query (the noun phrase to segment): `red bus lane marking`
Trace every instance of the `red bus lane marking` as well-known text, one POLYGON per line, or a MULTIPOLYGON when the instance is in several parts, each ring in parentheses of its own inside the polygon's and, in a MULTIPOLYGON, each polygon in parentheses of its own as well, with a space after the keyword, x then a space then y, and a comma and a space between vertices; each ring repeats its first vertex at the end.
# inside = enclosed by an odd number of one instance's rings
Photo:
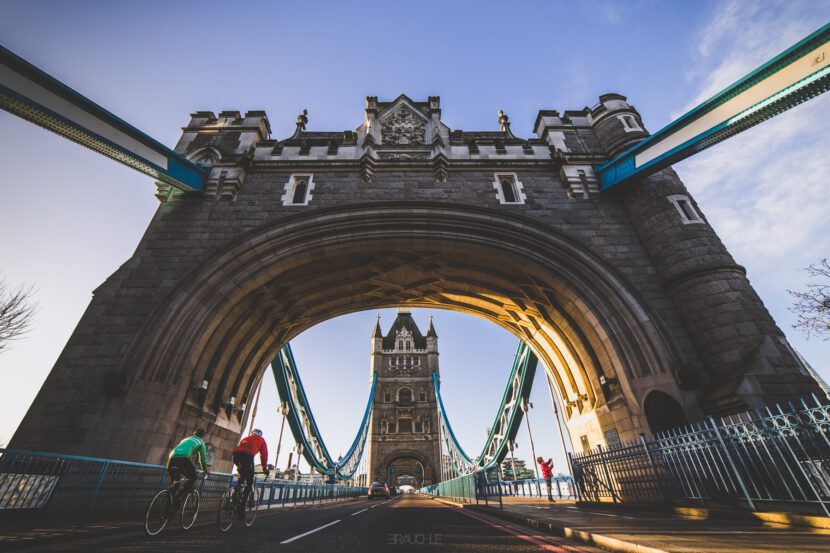
POLYGON ((503 522, 494 520, 479 514, 474 514, 463 509, 453 508, 455 510, 469 517, 477 520, 497 529, 534 544, 546 550, 555 553, 590 553, 586 550, 559 542, 546 535, 537 533, 531 533, 527 529, 503 522))

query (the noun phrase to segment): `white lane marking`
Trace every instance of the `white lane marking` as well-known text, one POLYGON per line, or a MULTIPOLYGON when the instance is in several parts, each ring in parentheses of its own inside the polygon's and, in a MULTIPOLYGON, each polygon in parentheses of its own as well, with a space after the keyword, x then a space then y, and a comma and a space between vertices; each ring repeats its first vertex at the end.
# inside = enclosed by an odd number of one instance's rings
POLYGON ((286 544, 302 538, 338 523, 342 520, 336 520, 334 521, 322 526, 299 535, 280 542, 282 544, 286 544))
POLYGON ((369 508, 372 509, 373 509, 379 506, 381 504, 376 504, 374 505, 373 505, 369 508))
POLYGON ((369 509, 367 508, 365 508, 361 510, 351 514, 351 516, 355 516, 363 512, 365 512, 369 509))

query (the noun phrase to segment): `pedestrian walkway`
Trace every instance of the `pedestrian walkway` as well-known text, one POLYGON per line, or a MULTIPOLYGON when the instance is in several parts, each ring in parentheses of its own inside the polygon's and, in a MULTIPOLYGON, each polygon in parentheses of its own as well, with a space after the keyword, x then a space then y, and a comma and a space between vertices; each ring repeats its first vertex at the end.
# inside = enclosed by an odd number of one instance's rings
POLYGON ((816 524, 825 528, 781 524, 748 518, 726 518, 709 512, 709 518, 689 518, 673 514, 627 509, 579 506, 571 502, 560 502, 545 505, 537 501, 528 502, 514 501, 522 498, 510 498, 500 511, 497 506, 469 505, 464 506, 562 536, 573 537, 613 551, 647 553, 827 553, 830 549, 830 521, 824 517, 811 517, 816 524))

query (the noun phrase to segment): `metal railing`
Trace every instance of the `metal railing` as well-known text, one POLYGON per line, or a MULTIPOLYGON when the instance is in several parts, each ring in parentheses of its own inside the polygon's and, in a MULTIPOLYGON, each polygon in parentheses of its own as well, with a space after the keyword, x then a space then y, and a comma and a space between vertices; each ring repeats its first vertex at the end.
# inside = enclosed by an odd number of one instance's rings
MULTIPOLYGON (((501 496, 548 498, 547 487, 546 479, 524 479, 526 480, 506 481, 499 482, 501 496)), ((576 494, 573 476, 563 475, 551 477, 551 497, 558 499, 574 499, 576 494)))
MULTIPOLYGON (((452 479, 419 489, 419 493, 435 497, 451 499, 465 503, 496 502, 501 506, 503 497, 536 497, 547 498, 547 487, 545 479, 533 479, 514 481, 499 481, 497 468, 495 468, 462 475, 452 479)), ((552 496, 558 499, 575 498, 575 488, 573 476, 562 475, 552 478, 552 496)))
POLYGON ((777 406, 718 419, 710 417, 704 421, 629 442, 609 450, 599 448, 570 456, 579 497, 582 501, 658 502, 679 500, 699 502, 702 506, 715 501, 742 504, 753 510, 764 508, 807 510, 830 515, 830 406, 813 396, 811 403, 802 400, 800 405, 777 406))
MULTIPOLYGON (((86 524, 92 522, 130 520, 141 520, 149 502, 157 491, 169 485, 166 468, 158 465, 39 452, 0 449, 0 524, 26 525, 35 521, 47 521, 66 524, 86 524)), ((270 479, 258 476, 255 485, 260 491, 260 508, 265 509, 366 496, 366 488, 270 479)), ((208 477, 199 479, 194 486, 201 494, 200 509, 203 513, 217 509, 222 495, 234 481, 234 475, 223 473, 211 473, 208 477)))

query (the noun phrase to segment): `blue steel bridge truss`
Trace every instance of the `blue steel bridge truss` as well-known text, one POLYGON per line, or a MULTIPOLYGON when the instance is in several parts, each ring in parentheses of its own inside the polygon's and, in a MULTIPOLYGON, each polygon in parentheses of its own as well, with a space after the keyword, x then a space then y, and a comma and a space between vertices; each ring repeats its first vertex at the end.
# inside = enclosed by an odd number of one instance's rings
MULTIPOLYGON (((373 374, 369 396, 362 420, 349 451, 337 461, 333 460, 320 432, 308 401, 290 345, 286 343, 271 364, 280 399, 288 405, 287 418, 291 431, 299 450, 310 466, 330 480, 349 480, 355 475, 365 451, 377 382, 377 374, 373 374)), ((454 474, 464 474, 498 465, 506 456, 520 426, 523 414, 521 406, 529 397, 538 361, 527 345, 521 341, 517 351, 502 401, 481 453, 474 459, 466 454, 456 438, 446 414, 437 375, 432 374, 439 413, 440 437, 442 441, 443 451, 452 461, 454 474)))

